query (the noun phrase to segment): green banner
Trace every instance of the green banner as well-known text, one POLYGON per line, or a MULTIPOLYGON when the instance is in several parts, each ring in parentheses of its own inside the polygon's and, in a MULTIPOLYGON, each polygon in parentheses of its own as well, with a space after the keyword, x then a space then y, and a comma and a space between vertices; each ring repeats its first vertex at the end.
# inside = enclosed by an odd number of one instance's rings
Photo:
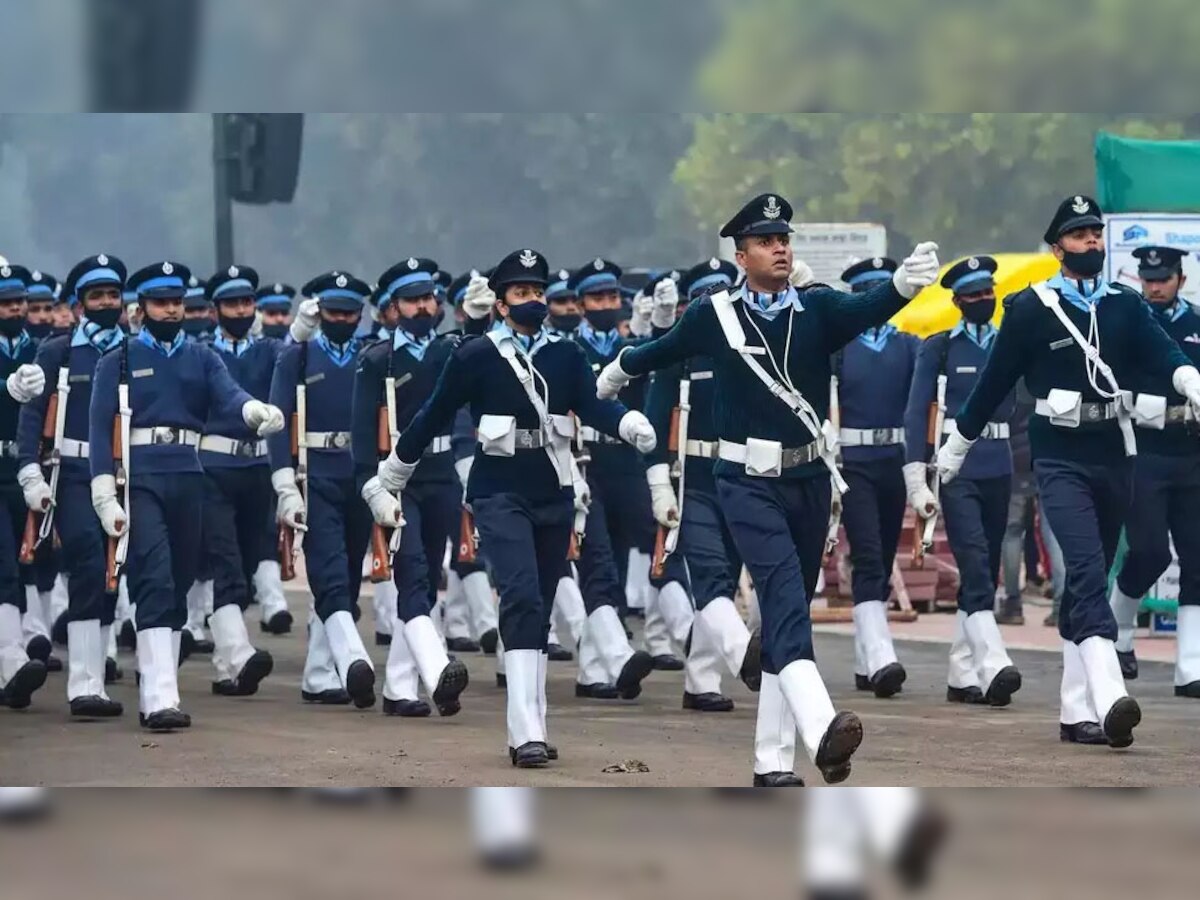
POLYGON ((1097 200, 1106 212, 1200 212, 1200 141, 1155 141, 1120 137, 1106 132, 1098 132, 1095 143, 1095 155, 1097 186, 1097 200))

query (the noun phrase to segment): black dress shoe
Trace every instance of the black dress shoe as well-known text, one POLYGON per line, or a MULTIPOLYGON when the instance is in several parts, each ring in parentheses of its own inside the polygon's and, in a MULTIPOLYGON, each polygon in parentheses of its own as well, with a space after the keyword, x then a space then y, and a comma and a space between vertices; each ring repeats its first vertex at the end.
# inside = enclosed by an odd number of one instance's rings
POLYGON ((196 644, 196 640, 193 634, 185 628, 181 631, 180 635, 179 664, 181 665, 195 652, 196 644))
POLYGON ((840 783, 848 777, 851 770, 850 759, 861 743, 863 735, 861 720, 852 712, 844 711, 836 714, 822 738, 814 761, 828 784, 840 783))
POLYGON ((131 651, 136 650, 136 628, 131 620, 126 619, 123 622, 117 638, 118 648, 131 651))
POLYGON ((377 631, 375 633, 375 646, 390 646, 394 637, 390 634, 377 631))
POLYGON ((32 660, 36 660, 45 664, 52 653, 53 648, 50 639, 41 635, 37 635, 30 639, 26 646, 26 655, 32 660))
POLYGON ((51 639, 56 646, 67 647, 69 631, 68 628, 69 616, 67 611, 64 612, 57 616, 51 628, 51 639))
POLYGON ((343 689, 338 688, 317 692, 301 691, 303 702, 321 705, 333 705, 340 706, 349 705, 352 701, 350 695, 343 689))
POLYGON ((739 675, 744 684, 753 692, 759 692, 761 688, 762 669, 761 654, 761 629, 756 629, 751 634, 739 675))
POLYGON ((45 662, 47 670, 50 673, 62 672, 64 668, 63 664, 60 658, 52 654, 46 658, 45 662))
POLYGON ((446 643, 448 651, 459 653, 475 653, 480 651, 480 645, 474 641, 468 638, 448 638, 446 643))
POLYGON ((987 703, 982 691, 978 686, 971 686, 962 688, 947 686, 947 701, 953 703, 958 703, 974 705, 981 705, 987 703))
POLYGON ((213 641, 209 639, 195 639, 193 644, 192 653, 198 655, 211 655, 215 649, 215 645, 213 641))
POLYGON ((1126 696, 1117 700, 1110 709, 1105 718, 1103 725, 1103 731, 1108 740, 1109 746, 1115 749, 1121 749, 1131 746, 1133 742, 1133 729, 1140 723, 1141 717, 1140 707, 1134 698, 1126 696))
POLYGON ((526 743, 515 749, 510 748, 510 759, 513 766, 520 768, 532 768, 543 767, 548 764, 549 760, 546 743, 534 741, 526 743))
POLYGON ((753 780, 753 787, 760 788, 785 787, 805 787, 802 779, 792 772, 773 772, 764 774, 755 774, 753 780))
POLYGON ((444 717, 456 715, 460 710, 459 696, 468 685, 469 681, 469 674, 465 664, 457 660, 449 662, 442 672, 431 698, 440 715, 444 717))
POLYGON ((359 659, 351 663, 346 673, 346 691, 350 696, 356 708, 363 709, 373 706, 377 699, 374 691, 375 679, 375 673, 367 661, 359 659))
POLYGON ((557 761, 559 758, 559 754, 557 746, 547 742, 545 745, 548 759, 551 761, 557 761))
POLYGON ((105 663, 105 672, 104 681, 105 685, 113 684, 123 679, 123 671, 115 658, 107 657, 105 663))
POLYGON ((641 682, 653 671, 654 665, 652 657, 644 651, 635 651, 623 666, 616 683, 618 694, 623 699, 629 700, 637 698, 641 692, 641 682))
POLYGON ((191 717, 176 708, 162 710, 146 715, 139 713, 139 724, 144 728, 153 732, 169 732, 190 727, 191 723, 191 717))
POLYGON ((568 662, 574 660, 574 654, 569 650, 557 643, 550 643, 547 647, 547 657, 549 661, 562 662, 568 662))
POLYGON ((253 655, 249 658, 235 679, 218 681, 212 684, 212 693, 221 696, 252 696, 257 692, 260 682, 270 674, 273 668, 273 659, 270 653, 264 650, 256 650, 253 655))
POLYGON ((893 867, 902 885, 910 891, 919 889, 927 885, 933 861, 945 840, 949 824, 944 815, 932 807, 923 806, 904 834, 893 862, 893 867))
POLYGON ((537 866, 540 862, 540 853, 536 847, 531 844, 514 844, 508 846, 493 848, 483 852, 481 859, 483 866, 492 871, 499 873, 513 873, 527 871, 537 866))
POLYGON ((507 685, 506 674, 497 672, 495 677, 496 681, 496 687, 502 689, 506 689, 507 685))
POLYGON ((1082 722, 1073 724, 1060 724, 1060 742, 1075 743, 1087 745, 1107 745, 1108 741, 1100 725, 1095 722, 1082 722))
POLYGON ((575 696, 578 698, 599 699, 604 700, 617 699, 619 695, 618 690, 615 685, 603 683, 583 684, 576 682, 575 687, 575 696))
POLYGON ((652 662, 653 670, 660 671, 682 671, 684 668, 684 662, 672 654, 663 654, 652 657, 652 662))
POLYGON ((32 694, 44 685, 46 678, 47 672, 44 662, 30 659, 12 677, 4 689, 4 701, 10 709, 19 710, 28 708, 31 703, 32 694))
POLYGON ((485 655, 495 655, 498 644, 498 634, 497 630, 493 628, 486 631, 480 636, 479 647, 485 655))
POLYGON ((382 702, 382 711, 384 715, 389 716, 417 718, 427 717, 431 715, 431 708, 428 703, 421 700, 392 700, 385 697, 382 702))
POLYGON ((276 635, 285 635, 290 633, 293 623, 293 616, 288 610, 280 610, 271 616, 266 622, 260 621, 260 632, 276 635))
POLYGON ((1006 666, 999 671, 990 684, 985 695, 988 704, 994 707, 1006 707, 1011 701, 1012 695, 1019 691, 1022 682, 1020 674, 1015 666, 1006 666))
POLYGON ((1200 681, 1195 681, 1186 685, 1180 686, 1175 686, 1174 691, 1174 696, 1196 699, 1200 699, 1200 681))
POLYGON ((1138 662, 1135 651, 1122 652, 1118 650, 1117 655, 1122 675, 1125 680, 1136 680, 1138 676, 1138 662))
POLYGON ((902 686, 906 679, 906 671, 900 663, 896 662, 887 665, 870 677, 869 681, 876 698, 884 699, 889 698, 901 692, 902 686))
POLYGON ((686 710, 693 710, 703 712, 728 712, 734 710, 734 701, 718 693, 710 692, 695 694, 684 691, 683 696, 682 708, 686 710))
POLYGON ((855 687, 856 691, 869 692, 873 690, 869 676, 855 673, 854 677, 855 681, 855 687))
POLYGON ((123 706, 120 702, 96 695, 70 699, 70 716, 87 719, 120 717, 123 713, 123 706))

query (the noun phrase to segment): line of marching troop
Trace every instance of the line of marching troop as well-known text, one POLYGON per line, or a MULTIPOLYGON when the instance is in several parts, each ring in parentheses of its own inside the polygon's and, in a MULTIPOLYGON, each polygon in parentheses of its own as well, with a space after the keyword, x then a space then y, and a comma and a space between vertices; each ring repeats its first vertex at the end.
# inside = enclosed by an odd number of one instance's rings
POLYGON ((749 201, 720 232, 735 241, 737 265, 716 259, 652 277, 628 308, 616 264, 602 258, 556 275, 536 250, 518 249, 490 269, 449 279, 432 260, 412 256, 387 269, 374 287, 346 272, 329 271, 296 291, 235 265, 199 284, 183 264, 163 261, 128 275, 120 259, 100 253, 77 264, 56 294, 53 279, 12 264, 0 267, 0 446, 11 525, 0 538, 0 699, 20 710, 56 666, 51 637, 66 638, 69 711, 82 718, 120 716, 104 685, 120 676, 115 650, 119 631, 136 651, 141 725, 160 732, 189 727, 176 684, 178 663, 196 650, 212 653, 215 695, 250 696, 273 669, 271 653, 252 643, 243 611, 258 602, 262 634, 287 634, 293 622, 282 587, 301 548, 311 595, 302 700, 370 708, 381 680, 385 715, 423 716, 456 714, 469 674, 453 653, 493 652, 507 697, 507 749, 514 766, 538 768, 559 757, 546 732, 546 665, 578 655, 577 697, 632 701, 652 670, 684 670, 683 707, 709 713, 733 709, 722 679, 739 678, 759 696, 753 755, 755 785, 796 785, 796 736, 827 783, 845 780, 863 731, 857 715, 835 709, 815 662, 809 605, 829 541, 844 524, 854 566, 856 688, 886 699, 900 693, 906 676, 888 632, 889 579, 906 501, 924 518, 927 543, 941 515, 962 579, 946 689, 949 702, 1006 706, 1022 685, 992 612, 1012 479, 1008 421, 1018 380, 1036 400, 1029 428, 1042 513, 1062 549, 1067 575, 1058 622, 1064 645, 1060 735, 1064 741, 1128 747, 1141 714, 1122 677, 1137 676, 1130 636, 1140 597, 1168 563, 1168 529, 1182 561, 1177 694, 1200 694, 1200 593, 1186 505, 1200 488, 1194 457, 1200 323, 1180 297, 1179 250, 1139 250, 1145 295, 1103 281, 1102 213, 1090 197, 1064 199, 1044 237, 1062 263, 1060 274, 1007 299, 1003 327, 995 327, 994 259, 968 256, 941 277, 963 315, 959 326, 921 342, 886 323, 940 272, 934 243, 919 244, 905 260, 862 259, 843 272, 849 294, 816 283, 790 250, 790 204, 766 193, 749 201), (376 642, 389 648, 381 679, 356 626, 363 558, 375 583, 376 642), (1131 552, 1110 595, 1106 575, 1127 520, 1131 552), (734 601, 744 566, 758 598, 748 626, 734 601), (622 618, 645 616, 638 648, 622 618), (448 593, 437 599, 449 545, 448 593), (75 322, 54 324, 56 299, 75 322), (375 326, 362 338, 364 307, 375 326))

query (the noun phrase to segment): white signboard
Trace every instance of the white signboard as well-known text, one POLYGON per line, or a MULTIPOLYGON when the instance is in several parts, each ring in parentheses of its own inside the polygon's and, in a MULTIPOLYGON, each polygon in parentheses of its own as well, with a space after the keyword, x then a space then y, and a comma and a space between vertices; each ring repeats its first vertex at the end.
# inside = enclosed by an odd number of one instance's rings
POLYGON ((1106 215, 1106 278, 1111 282, 1120 282, 1140 291, 1140 283, 1137 277, 1138 260, 1131 255, 1137 248, 1148 245, 1166 246, 1190 252, 1183 260, 1183 270, 1187 280, 1181 295, 1191 304, 1200 306, 1200 214, 1123 213, 1106 215))
MULTIPOLYGON (((873 223, 793 223, 792 245, 795 257, 806 262, 812 269, 816 281, 841 287, 840 274, 852 263, 865 258, 882 257, 887 255, 887 235, 885 226, 873 223)), ((732 261, 734 250, 732 240, 722 239, 721 256, 732 261)))

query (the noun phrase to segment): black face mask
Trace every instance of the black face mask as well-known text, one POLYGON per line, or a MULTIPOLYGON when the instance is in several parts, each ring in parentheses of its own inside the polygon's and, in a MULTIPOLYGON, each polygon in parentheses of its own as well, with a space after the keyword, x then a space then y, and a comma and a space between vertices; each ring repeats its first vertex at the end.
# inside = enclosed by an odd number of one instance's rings
POLYGON ((321 324, 321 330, 329 341, 337 345, 344 345, 352 338, 358 326, 358 322, 335 322, 322 319, 321 324))
POLYGON ((987 300, 981 300, 970 303, 964 303, 961 307, 961 312, 964 320, 970 324, 979 326, 990 322, 995 312, 996 300, 994 298, 987 300))
POLYGON ((251 316, 232 317, 220 316, 220 324, 223 329, 236 340, 242 340, 248 333, 254 322, 255 318, 252 314, 251 316))
POLYGON ((39 340, 46 338, 51 334, 52 328, 52 323, 48 322, 42 323, 27 323, 26 330, 32 338, 39 340))
POLYGON ((70 334, 72 329, 69 327, 63 327, 57 326, 52 328, 50 333, 51 337, 56 337, 70 334))
POLYGON ((399 321, 399 328, 419 340, 425 338, 437 325, 438 317, 426 314, 421 314, 410 318, 402 317, 399 321))
POLYGON ((562 332, 572 332, 577 329, 582 320, 581 314, 575 313, 569 313, 558 315, 552 315, 548 318, 552 326, 562 332))
POLYGON ((10 339, 16 338, 26 326, 26 322, 24 318, 20 317, 0 318, 0 335, 10 339))
POLYGON ((182 328, 185 333, 193 338, 212 333, 215 327, 211 320, 207 318, 192 318, 190 319, 184 319, 182 323, 182 328))
POLYGON ((586 312, 585 317, 593 329, 599 332, 606 332, 611 331, 617 327, 620 320, 621 313, 621 309, 605 309, 601 310, 590 310, 586 312))
POLYGON ((275 324, 264 324, 262 328, 262 333, 264 337, 279 339, 285 339, 288 335, 290 326, 286 323, 279 323, 275 324))
POLYGON ((165 320, 156 320, 147 315, 143 319, 142 327, 157 341, 163 344, 169 344, 173 342, 179 333, 184 322, 177 320, 173 321, 165 320))
POLYGON ((95 309, 89 309, 85 307, 84 314, 88 320, 94 323, 103 330, 109 330, 116 326, 120 318, 122 311, 121 307, 115 307, 95 309))
POLYGON ((1069 252, 1064 250, 1063 266, 1070 271, 1084 278, 1093 278, 1099 275, 1103 269, 1105 260, 1105 251, 1101 249, 1093 249, 1081 252, 1069 252))

